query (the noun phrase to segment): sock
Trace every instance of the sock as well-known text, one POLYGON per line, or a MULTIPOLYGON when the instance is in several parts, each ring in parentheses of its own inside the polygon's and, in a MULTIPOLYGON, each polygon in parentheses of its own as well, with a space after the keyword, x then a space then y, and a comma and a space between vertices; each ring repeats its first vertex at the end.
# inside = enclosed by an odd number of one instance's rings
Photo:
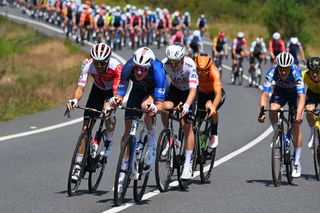
POLYGON ((191 163, 191 158, 193 151, 194 150, 185 150, 185 161, 184 166, 186 167, 190 167, 191 163))
POLYGON ((301 147, 297 148, 295 148, 295 160, 294 164, 299 164, 300 165, 301 150, 301 147))
POLYGON ((113 136, 114 132, 113 131, 111 132, 108 131, 106 136, 106 140, 111 141, 113 140, 113 136))
POLYGON ((151 131, 148 131, 148 142, 149 146, 156 144, 155 143, 155 138, 154 140, 155 134, 155 133, 153 129, 149 130, 151 131))
POLYGON ((83 159, 83 154, 79 154, 77 153, 76 157, 76 161, 77 163, 81 163, 83 159))

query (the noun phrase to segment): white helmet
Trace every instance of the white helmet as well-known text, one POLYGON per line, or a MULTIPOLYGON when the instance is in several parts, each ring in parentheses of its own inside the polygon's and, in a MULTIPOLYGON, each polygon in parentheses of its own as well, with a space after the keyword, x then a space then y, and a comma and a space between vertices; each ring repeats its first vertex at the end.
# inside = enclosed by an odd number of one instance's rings
POLYGON ((276 32, 273 34, 273 39, 275 40, 279 40, 281 37, 280 33, 276 32))
POLYGON ((143 67, 150 67, 153 60, 154 62, 155 58, 155 55, 153 51, 150 48, 146 47, 141 47, 134 52, 133 56, 133 60, 136 66, 137 65, 143 67))
POLYGON ((297 45, 299 41, 297 37, 291 37, 290 40, 291 43, 295 45, 296 43, 297 45))
POLYGON ((256 43, 259 44, 263 42, 263 38, 257 37, 256 39, 256 43))
POLYGON ((290 53, 286 52, 283 52, 279 54, 278 55, 276 58, 276 62, 278 66, 283 67, 290 67, 294 62, 294 58, 290 53))
POLYGON ((96 44, 91 48, 90 55, 92 59, 99 61, 109 61, 111 54, 111 49, 107 44, 103 43, 99 43, 97 44, 96 44))
POLYGON ((237 34, 237 38, 243 38, 245 36, 243 32, 238 32, 237 34))
POLYGON ((173 45, 169 45, 166 49, 166 57, 171 60, 180 60, 185 56, 186 52, 185 46, 181 44, 171 44, 173 45))
POLYGON ((193 36, 198 37, 200 37, 201 34, 199 30, 195 30, 193 33, 193 36))

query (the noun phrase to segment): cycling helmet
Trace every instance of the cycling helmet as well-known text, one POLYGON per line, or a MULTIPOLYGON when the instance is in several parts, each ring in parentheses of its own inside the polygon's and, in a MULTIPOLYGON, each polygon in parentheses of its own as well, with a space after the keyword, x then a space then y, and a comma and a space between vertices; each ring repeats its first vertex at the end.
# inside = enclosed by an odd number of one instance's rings
POLYGON ((290 39, 290 43, 294 45, 298 44, 299 41, 297 37, 291 37, 290 39))
POLYGON ((212 66, 213 62, 211 57, 207 54, 201 54, 195 58, 195 60, 196 66, 198 71, 204 71, 208 72, 210 67, 212 66))
POLYGON ((259 44, 261 44, 263 40, 263 38, 257 37, 256 39, 256 43, 259 44))
POLYGON ((278 55, 276 58, 276 62, 278 66, 283 67, 290 67, 294 62, 294 58, 290 53, 286 52, 283 52, 279 54, 278 55))
POLYGON ((237 34, 237 38, 243 38, 245 36, 243 32, 238 32, 237 34))
POLYGON ((111 54, 111 49, 107 44, 103 43, 97 43, 99 44, 95 44, 91 49, 90 54, 91 58, 97 61, 109 61, 111 54))
POLYGON ((190 14, 187 10, 184 14, 185 16, 189 16, 190 14))
POLYGON ((320 58, 318 57, 311 57, 307 60, 306 65, 308 70, 319 70, 320 68, 320 58))
POLYGON ((176 35, 176 38, 182 38, 183 36, 183 35, 182 31, 178 30, 180 31, 177 31, 175 35, 176 35))
POLYGON ((147 67, 148 69, 151 65, 152 61, 156 60, 155 59, 155 55, 153 51, 150 48, 146 47, 141 47, 134 52, 133 57, 134 64, 143 67, 147 67))
POLYGON ((280 33, 276 32, 273 34, 273 39, 275 40, 279 40, 281 37, 280 33))
POLYGON ((171 44, 173 45, 169 45, 166 49, 166 57, 171 60, 182 60, 184 57, 186 53, 186 50, 184 45, 180 44, 171 44))
POLYGON ((225 37, 225 33, 223 32, 219 32, 218 37, 220 38, 224 38, 225 37))
POLYGON ((196 30, 193 32, 193 36, 198 37, 200 37, 201 33, 199 30, 196 30))

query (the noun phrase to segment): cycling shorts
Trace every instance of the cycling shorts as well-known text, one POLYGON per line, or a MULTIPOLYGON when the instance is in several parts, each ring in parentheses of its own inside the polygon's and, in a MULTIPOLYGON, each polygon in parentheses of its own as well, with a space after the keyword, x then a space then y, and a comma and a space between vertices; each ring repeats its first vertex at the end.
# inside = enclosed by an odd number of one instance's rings
POLYGON ((286 104, 287 104, 291 107, 294 107, 296 110, 297 108, 297 100, 298 96, 296 90, 297 89, 282 89, 284 88, 275 87, 271 97, 269 101, 269 103, 277 103, 282 107, 286 104))
MULTIPOLYGON (((93 108, 98 110, 102 110, 105 102, 113 96, 113 92, 111 88, 111 90, 103 90, 98 87, 94 84, 93 84, 90 92, 89 97, 86 104, 86 107, 93 108)), ((86 110, 85 110, 84 114, 84 118, 85 120, 92 116, 96 116, 100 115, 98 113, 90 112, 86 110)))
MULTIPOLYGON (((198 97, 198 109, 206 110, 205 109, 205 105, 208 100, 212 100, 211 101, 215 98, 215 93, 213 92, 209 93, 205 93, 199 92, 198 97)), ((216 109, 217 110, 224 104, 225 98, 225 92, 223 88, 221 89, 222 91, 222 96, 221 100, 216 109)))
POLYGON ((315 93, 308 89, 307 88, 306 97, 306 101, 305 105, 315 105, 316 108, 317 106, 320 102, 320 98, 319 94, 315 93))
MULTIPOLYGON (((184 104, 189 94, 189 90, 182 91, 171 84, 170 85, 167 97, 166 97, 165 101, 169 101, 173 102, 174 106, 176 106, 181 102, 184 104)), ((192 105, 190 107, 191 112, 186 115, 185 118, 186 120, 193 121, 195 117, 195 113, 197 108, 197 102, 196 104, 197 96, 196 99, 192 105)))
MULTIPOLYGON (((129 95, 129 96, 126 107, 135 108, 141 109, 141 105, 144 99, 145 99, 149 96, 152 96, 154 99, 154 88, 149 90, 146 90, 142 87, 138 85, 133 84, 132 88, 129 95)), ((126 110, 125 113, 125 120, 131 120, 142 117, 142 113, 137 112, 132 110, 126 110)))

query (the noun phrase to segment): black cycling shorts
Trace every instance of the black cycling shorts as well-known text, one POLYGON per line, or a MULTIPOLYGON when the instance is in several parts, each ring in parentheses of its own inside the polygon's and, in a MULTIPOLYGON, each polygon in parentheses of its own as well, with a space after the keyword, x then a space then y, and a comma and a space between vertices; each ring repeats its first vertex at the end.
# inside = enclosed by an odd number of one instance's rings
POLYGON ((269 103, 277 103, 282 107, 286 104, 287 104, 291 107, 294 107, 296 110, 297 108, 297 100, 298 96, 296 90, 297 89, 285 89, 277 87, 275 87, 271 97, 269 103))
MULTIPOLYGON (((86 104, 86 107, 93 108, 97 110, 102 110, 105 102, 113 96, 113 92, 111 88, 111 90, 103 90, 94 84, 93 84, 90 92, 89 97, 86 104)), ((98 114, 96 113, 90 112, 86 110, 85 109, 84 115, 84 119, 89 119, 89 117, 94 116, 98 116, 98 114)))
MULTIPOLYGON (((199 92, 198 97, 198 109, 205 110, 205 105, 208 100, 213 100, 215 98, 215 94, 214 92, 210 93, 205 93, 199 92)), ((221 100, 216 109, 216 111, 218 111, 220 107, 224 104, 225 98, 225 92, 223 88, 222 89, 222 96, 221 100)), ((198 112, 197 115, 201 117, 199 118, 204 118, 206 115, 206 113, 202 112, 198 112)))
POLYGON ((307 89, 306 96, 306 101, 305 105, 309 105, 311 104, 315 105, 316 108, 317 106, 320 102, 320 94, 312 92, 311 90, 307 89))
MULTIPOLYGON (((165 101, 170 101, 174 103, 174 106, 176 106, 181 102, 184 104, 189 94, 189 90, 186 90, 184 91, 177 88, 171 84, 170 85, 169 90, 166 98, 165 101)), ((199 97, 196 97, 196 99, 192 105, 190 107, 191 113, 189 113, 185 116, 186 120, 193 121, 195 117, 195 113, 197 109, 197 98, 199 97)))

